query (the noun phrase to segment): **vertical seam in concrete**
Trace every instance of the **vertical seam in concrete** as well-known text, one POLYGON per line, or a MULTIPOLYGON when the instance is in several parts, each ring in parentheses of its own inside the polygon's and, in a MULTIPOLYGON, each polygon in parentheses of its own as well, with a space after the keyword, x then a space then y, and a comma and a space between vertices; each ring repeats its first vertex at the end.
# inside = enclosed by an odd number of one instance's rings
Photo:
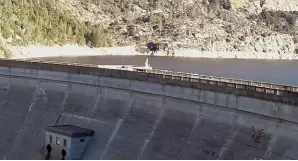
POLYGON ((234 108, 232 107, 230 107, 230 99, 228 98, 232 95, 226 95, 226 99, 225 97, 226 102, 225 106, 230 108, 234 108))
POLYGON ((191 132, 192 133, 195 131, 200 124, 202 120, 202 116, 201 113, 199 113, 196 118, 192 129, 191 132))
POLYGON ((221 160, 222 160, 224 156, 225 156, 227 152, 238 132, 237 126, 238 124, 239 115, 238 110, 238 96, 236 96, 236 113, 234 114, 233 125, 231 131, 232 131, 231 135, 227 140, 225 144, 221 147, 221 150, 218 158, 221 160))
POLYGON ((264 158, 263 159, 269 160, 268 159, 271 155, 272 154, 272 150, 276 144, 277 139, 277 135, 275 134, 274 136, 273 134, 269 142, 268 147, 265 152, 264 158))
POLYGON ((120 118, 116 125, 116 126, 108 142, 106 145, 104 150, 100 157, 100 160, 102 160, 107 152, 110 146, 110 145, 114 139, 114 138, 116 135, 119 129, 123 123, 124 120, 128 114, 130 109, 132 105, 133 98, 133 94, 134 93, 130 92, 130 95, 127 106, 125 107, 124 116, 123 114, 122 118, 120 118))
POLYGON ((71 91, 72 85, 70 84, 68 84, 68 86, 65 92, 65 94, 64 98, 62 102, 60 113, 56 120, 55 119, 54 125, 58 125, 59 122, 63 114, 64 109, 66 105, 67 100, 69 97, 71 91))
MULTIPOLYGON (((12 77, 11 74, 11 69, 9 66, 9 72, 8 70, 9 74, 9 75, 8 79, 9 77, 8 82, 9 80, 8 85, 7 94, 6 92, 7 96, 6 94, 6 98, 5 102, 8 102, 10 92, 11 86, 12 77)), ((3 101, 3 103, 4 103, 4 102, 3 101)))
POLYGON ((105 82, 103 81, 104 84, 102 86, 100 83, 101 81, 99 75, 98 78, 98 84, 99 86, 97 91, 99 95, 97 97, 97 103, 94 107, 91 115, 91 117, 97 108, 98 101, 101 93, 103 93, 103 90, 105 90, 103 102, 101 106, 99 108, 100 110, 103 106, 104 108, 105 102, 106 104, 106 99, 108 88, 106 84, 106 80, 105 82))
POLYGON ((38 84, 37 88, 36 86, 36 91, 34 93, 32 101, 29 108, 29 113, 31 111, 33 107, 35 107, 36 102, 40 93, 40 89, 41 81, 39 81, 38 84))
MULTIPOLYGON (((100 97, 101 89, 102 88, 98 87, 96 93, 94 106, 92 110, 89 114, 88 117, 92 118, 90 117, 92 117, 95 110, 96 110, 100 97)), ((106 94, 104 97, 104 103, 105 101, 106 94)))
POLYGON ((18 136, 20 136, 20 135, 26 127, 28 123, 28 121, 27 123, 28 117, 33 107, 34 108, 36 104, 36 102, 38 98, 40 87, 41 81, 39 81, 37 87, 36 85, 36 90, 34 92, 32 100, 27 113, 26 114, 23 124, 16 134, 14 138, 14 141, 12 146, 8 152, 7 156, 3 157, 6 158, 10 158, 10 156, 12 152, 15 148, 18 145, 16 145, 18 142, 18 136))
POLYGON ((145 150, 147 146, 154 134, 156 129, 157 129, 158 126, 164 115, 166 107, 165 98, 165 96, 163 96, 162 103, 162 107, 161 112, 156 121, 153 127, 151 132, 148 137, 144 140, 144 144, 141 149, 141 151, 138 157, 138 161, 139 160, 145 150))
POLYGON ((196 95, 197 102, 201 102, 201 96, 202 90, 200 90, 202 89, 198 90, 198 95, 196 95))
POLYGON ((68 115, 62 114, 62 118, 63 116, 67 116, 65 122, 67 124, 69 124, 69 121, 71 117, 71 115, 68 115))
MULTIPOLYGON (((6 94, 6 96, 3 100, 3 102, 1 102, 2 105, 6 103, 7 102, 8 102, 9 95, 11 87, 11 81, 12 79, 10 75, 8 78, 8 84, 6 94)), ((1 108, 0 110, 1 112, 1 108)))
POLYGON ((71 77, 71 73, 67 73, 67 80, 68 82, 72 82, 71 77))
POLYGON ((279 103, 275 103, 276 107, 277 106, 276 110, 276 114, 275 115, 278 120, 282 119, 280 117, 280 104, 279 103))
POLYGON ((36 78, 38 78, 40 71, 39 69, 36 69, 36 78))
POLYGON ((101 156, 100 155, 100 160, 104 160, 103 159, 108 150, 110 146, 110 145, 119 129, 123 122, 123 119, 120 119, 117 124, 108 142, 101 156))
POLYGON ((186 142, 181 150, 182 151, 180 151, 178 156, 181 157, 181 156, 183 153, 183 152, 191 142, 190 139, 191 136, 199 126, 201 124, 202 118, 202 108, 200 105, 199 108, 200 106, 199 111, 195 120, 194 119, 194 124, 192 129, 190 133, 188 134, 188 138, 187 142, 186 142))
POLYGON ((101 87, 101 86, 100 82, 101 84, 100 76, 97 76, 97 82, 96 82, 99 87, 101 87))
MULTIPOLYGON (((124 111, 124 115, 122 117, 123 119, 126 118, 126 117, 128 114, 131 108, 133 100, 133 93, 134 92, 130 91, 130 95, 127 106, 125 107, 124 111)), ((129 85, 130 90, 131 88, 131 80, 128 82, 130 82, 129 85)))
POLYGON ((213 92, 214 94, 214 105, 218 105, 218 93, 217 92, 213 92))
POLYGON ((202 102, 209 103, 209 104, 211 103, 207 102, 207 92, 205 91, 203 91, 203 95, 202 102))
POLYGON ((8 67, 8 70, 9 76, 13 76, 12 75, 11 67, 8 67))
POLYGON ((70 85, 69 83, 68 86, 63 100, 61 108, 61 112, 62 114, 65 107, 70 94, 72 87, 71 83, 70 85))
MULTIPOLYGON (((264 157, 264 159, 269 160, 267 159, 271 156, 272 152, 272 149, 276 146, 277 136, 278 138, 277 134, 278 126, 279 122, 276 122, 276 127, 274 135, 273 133, 272 135, 268 145, 268 149, 267 147, 264 157)), ((275 113, 276 118, 278 118, 279 120, 278 112, 280 108, 279 103, 275 103, 276 109, 276 115, 275 113)))
MULTIPOLYGON (((103 104, 99 107, 99 109, 103 108, 106 102, 107 92, 108 94, 107 90, 108 92, 108 87, 104 87, 104 90, 103 92, 103 90, 101 87, 100 89, 100 93, 103 93, 104 92, 104 96, 103 104)), ((94 109, 94 110, 95 111, 97 108, 94 109)))

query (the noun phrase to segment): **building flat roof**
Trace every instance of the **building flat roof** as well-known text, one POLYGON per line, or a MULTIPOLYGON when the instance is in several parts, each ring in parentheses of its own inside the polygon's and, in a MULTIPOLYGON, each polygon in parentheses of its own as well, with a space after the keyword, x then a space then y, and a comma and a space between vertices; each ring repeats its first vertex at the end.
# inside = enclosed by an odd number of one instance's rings
POLYGON ((94 130, 92 130, 80 127, 73 125, 59 125, 55 126, 50 126, 45 128, 46 131, 49 132, 55 133, 66 136, 74 138, 76 137, 80 137, 93 136, 94 134, 94 130))

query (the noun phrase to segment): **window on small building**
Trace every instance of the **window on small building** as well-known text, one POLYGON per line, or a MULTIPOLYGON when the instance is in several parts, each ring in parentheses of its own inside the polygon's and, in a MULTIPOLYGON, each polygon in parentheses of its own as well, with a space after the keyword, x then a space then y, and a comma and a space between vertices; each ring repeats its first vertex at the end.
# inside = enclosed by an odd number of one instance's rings
POLYGON ((56 137, 56 144, 59 145, 60 145, 60 142, 59 137, 56 137))
POLYGON ((53 138, 52 140, 52 135, 49 135, 49 143, 53 143, 52 142, 53 138))
POLYGON ((63 146, 66 147, 67 145, 67 140, 65 139, 63 139, 63 146))
POLYGON ((84 139, 80 139, 80 142, 84 142, 84 139))

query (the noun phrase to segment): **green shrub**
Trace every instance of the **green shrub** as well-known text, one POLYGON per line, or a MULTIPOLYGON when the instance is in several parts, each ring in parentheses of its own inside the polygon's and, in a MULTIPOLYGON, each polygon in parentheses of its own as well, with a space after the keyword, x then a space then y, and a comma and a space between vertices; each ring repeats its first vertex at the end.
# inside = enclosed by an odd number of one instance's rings
POLYGON ((0 42, 0 56, 6 58, 11 58, 12 54, 9 49, 8 49, 4 46, 5 45, 0 42))
POLYGON ((292 35, 295 35, 296 31, 295 28, 295 24, 297 20, 298 16, 298 12, 277 11, 276 11, 263 11, 257 16, 258 22, 265 22, 267 26, 271 27, 274 30, 278 32, 284 33, 292 35))
POLYGON ((85 38, 87 42, 90 41, 93 48, 94 47, 104 47, 108 45, 107 39, 106 35, 102 29, 94 28, 90 33, 86 34, 85 38))
POLYGON ((152 14, 150 17, 150 21, 149 19, 150 23, 155 24, 159 24, 163 22, 164 20, 163 16, 159 14, 152 14))
POLYGON ((1 25, 1 32, 2 36, 6 39, 10 38, 12 35, 12 31, 11 33, 9 25, 5 24, 1 25))

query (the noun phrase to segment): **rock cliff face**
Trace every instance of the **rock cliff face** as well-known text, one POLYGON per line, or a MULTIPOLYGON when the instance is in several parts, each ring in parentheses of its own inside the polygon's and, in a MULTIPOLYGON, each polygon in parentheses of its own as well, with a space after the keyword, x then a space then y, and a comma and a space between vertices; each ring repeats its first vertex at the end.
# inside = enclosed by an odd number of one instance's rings
POLYGON ((185 1, 177 0, 158 0, 154 1, 148 0, 140 0, 136 1, 132 0, 123 1, 115 0, 104 0, 100 1, 94 0, 60 0, 60 4, 61 8, 72 11, 73 15, 83 21, 88 21, 94 24, 99 24, 105 27, 117 45, 137 45, 139 50, 145 52, 147 47, 144 45, 150 41, 160 43, 162 47, 160 48, 169 51, 179 48, 184 48, 208 51, 235 51, 259 53, 276 53, 280 54, 287 53, 293 53, 297 44, 298 14, 298 0, 189 0, 185 1), (269 12, 286 11, 280 14, 266 13, 269 12))
POLYGON ((233 10, 234 9, 245 9, 250 12, 253 13, 259 13, 264 9, 275 11, 297 11, 298 9, 298 1, 296 0, 252 0, 230 0, 230 2, 233 10))
POLYGON ((298 9, 298 1, 296 0, 263 0, 264 2, 262 3, 264 3, 263 7, 266 8, 270 9, 271 10, 288 11, 297 11, 298 9))

